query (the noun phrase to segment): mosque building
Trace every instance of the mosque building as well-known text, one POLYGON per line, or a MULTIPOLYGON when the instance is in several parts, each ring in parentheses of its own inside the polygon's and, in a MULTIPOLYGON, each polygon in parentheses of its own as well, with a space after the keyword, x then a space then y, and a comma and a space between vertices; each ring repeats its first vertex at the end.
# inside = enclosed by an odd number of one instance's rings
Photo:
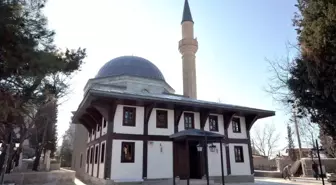
POLYGON ((182 22, 182 38, 179 42, 179 50, 182 56, 183 95, 175 94, 174 90, 166 81, 160 70, 151 62, 143 58, 135 56, 122 56, 111 60, 101 67, 95 78, 89 79, 84 89, 84 96, 77 110, 73 112, 73 122, 76 126, 72 167, 76 172, 77 176, 94 184, 102 184, 108 182, 116 183, 121 182, 161 182, 165 184, 176 184, 176 179, 187 180, 188 184, 190 179, 206 179, 207 183, 218 182, 254 182, 254 174, 250 136, 250 129, 257 120, 275 115, 274 111, 264 110, 215 102, 197 100, 196 64, 196 53, 198 49, 198 42, 194 37, 194 23, 187 0, 185 0, 182 22))

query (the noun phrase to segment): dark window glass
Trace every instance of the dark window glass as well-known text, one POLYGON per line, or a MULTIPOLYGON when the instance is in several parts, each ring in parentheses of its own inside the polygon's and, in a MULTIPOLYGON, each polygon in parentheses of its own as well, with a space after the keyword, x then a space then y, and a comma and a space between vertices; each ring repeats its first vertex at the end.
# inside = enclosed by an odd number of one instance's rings
POLYGON ((91 150, 90 155, 90 164, 94 163, 93 162, 94 152, 94 148, 93 147, 89 150, 91 150))
POLYGON ((104 161, 105 151, 105 143, 103 143, 101 147, 102 147, 101 150, 101 163, 105 162, 104 161))
POLYGON ((184 113, 184 125, 186 130, 189 129, 193 129, 194 127, 194 114, 192 113, 184 113))
POLYGON ((167 121, 168 123, 167 111, 163 110, 157 110, 156 113, 157 124, 156 125, 157 128, 168 128, 168 125, 167 121))
POLYGON ((99 163, 98 162, 98 154, 99 148, 97 145, 95 148, 95 164, 99 163))
POLYGON ((136 112, 136 108, 134 107, 124 107, 123 112, 123 126, 135 126, 136 124, 135 125, 136 112))
POLYGON ((209 116, 209 129, 210 131, 214 131, 218 132, 219 131, 218 128, 218 116, 214 116, 213 115, 209 116))
POLYGON ((80 154, 80 168, 82 168, 82 164, 83 156, 84 155, 80 154))
POLYGON ((133 142, 122 142, 121 155, 121 162, 124 163, 134 163, 135 146, 135 143, 133 142))
POLYGON ((241 146, 234 146, 235 160, 235 161, 241 163, 239 162, 244 162, 243 149, 243 147, 241 146))
POLYGON ((103 128, 105 128, 107 124, 107 122, 103 117, 103 128))
POLYGON ((99 133, 101 126, 101 125, 99 123, 97 130, 99 133))
POLYGON ((240 118, 233 118, 232 121, 232 128, 234 133, 241 133, 241 131, 240 118))

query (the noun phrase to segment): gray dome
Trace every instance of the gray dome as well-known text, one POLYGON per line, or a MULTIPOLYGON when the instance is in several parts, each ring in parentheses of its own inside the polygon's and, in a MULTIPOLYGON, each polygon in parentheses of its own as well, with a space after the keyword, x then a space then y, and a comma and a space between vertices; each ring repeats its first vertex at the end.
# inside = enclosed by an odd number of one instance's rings
POLYGON ((113 59, 108 62, 102 67, 101 68, 95 78, 111 77, 125 75, 139 77, 147 78, 165 81, 163 74, 161 72, 154 64, 147 60, 143 58, 135 56, 123 56, 113 59))

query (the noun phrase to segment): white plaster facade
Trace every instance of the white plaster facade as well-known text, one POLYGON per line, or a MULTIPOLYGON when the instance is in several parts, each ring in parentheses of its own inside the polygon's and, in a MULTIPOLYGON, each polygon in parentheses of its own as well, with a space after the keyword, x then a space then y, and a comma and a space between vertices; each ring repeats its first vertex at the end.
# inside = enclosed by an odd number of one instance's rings
POLYGON ((237 175, 246 175, 251 174, 250 167, 250 160, 248 151, 248 145, 246 144, 229 144, 230 152, 231 171, 232 174, 237 175), (233 151, 234 151, 234 146, 242 146, 243 148, 243 150, 244 162, 236 162, 235 159, 235 155, 233 151))
MULTIPOLYGON (((80 106, 87 101, 91 103, 87 98, 92 90, 111 94, 115 92, 115 97, 110 97, 120 100, 116 105, 114 114, 106 114, 107 110, 103 110, 103 107, 98 108, 100 113, 105 111, 102 115, 102 119, 95 128, 87 128, 87 130, 93 129, 90 135, 83 132, 76 134, 87 134, 79 143, 84 143, 87 149, 91 149, 88 158, 89 163, 85 164, 85 173, 101 179, 106 178, 115 181, 142 181, 146 179, 169 179, 174 178, 175 148, 175 141, 167 136, 172 135, 185 130, 184 115, 188 113, 193 115, 193 129, 208 131, 225 136, 226 145, 222 145, 223 167, 221 162, 220 143, 212 143, 217 147, 213 153, 207 146, 209 176, 214 177, 221 177, 223 168, 225 176, 253 176, 253 172, 251 168, 250 158, 252 155, 250 150, 248 129, 244 115, 244 111, 249 108, 242 108, 239 110, 234 106, 230 106, 223 103, 221 108, 216 107, 218 103, 209 102, 202 105, 211 107, 211 112, 210 116, 217 116, 217 123, 218 131, 210 130, 208 116, 204 124, 201 120, 201 112, 195 111, 205 108, 194 106, 197 102, 196 68, 195 55, 198 49, 198 43, 194 36, 193 22, 191 16, 186 20, 182 20, 182 39, 179 43, 179 49, 182 55, 183 75, 183 91, 184 97, 175 94, 174 89, 162 78, 151 79, 146 77, 141 77, 134 75, 119 75, 101 77, 90 79, 87 83, 84 89, 84 99, 80 106), (225 130, 223 112, 230 112, 239 113, 240 127, 240 133, 233 132, 232 126, 232 122, 229 123, 227 130, 225 130), (129 142, 134 143, 134 157, 132 161, 122 162, 122 142, 129 142), (127 126, 123 125, 124 113, 124 107, 131 107, 135 108, 135 126, 127 126), (168 105, 166 106, 155 106, 150 112, 150 116, 146 115, 146 107, 138 105, 144 102, 154 99, 154 94, 158 97, 163 97, 159 103, 168 105), (167 128, 157 128, 157 110, 167 111, 167 128), (119 97, 124 93, 133 96, 140 96, 139 101, 130 105, 123 105, 123 99, 119 97), (235 146, 242 147, 243 161, 236 162, 235 146), (181 116, 175 115, 174 105, 185 106, 190 106, 182 112, 181 116), (184 98, 185 102, 180 104, 167 102, 163 103, 165 96, 170 96, 172 101, 180 100, 184 98), (98 154, 98 160, 95 164, 96 151, 95 147, 99 147, 98 154), (175 122, 178 116, 178 123, 176 129, 175 122), (105 148, 103 153, 102 147, 104 143, 105 148), (166 139, 159 140, 160 136, 166 139), (205 127, 201 128, 201 122, 205 127)), ((252 113, 259 114, 254 110, 245 112, 252 113)), ((189 8, 187 0, 184 8, 189 8)), ((184 156, 185 160, 189 160, 189 156, 184 156)), ((160 70, 153 73, 161 74, 160 70)))
POLYGON ((111 179, 117 181, 141 181, 143 180, 142 175, 142 169, 143 147, 143 141, 127 140, 113 140, 112 149, 112 153, 111 174, 111 179), (134 142, 135 144, 135 150, 134 163, 121 163, 121 145, 123 141, 130 142, 134 142))
MULTIPOLYGON (((143 151, 143 141, 131 140, 113 140, 112 146, 111 175, 111 179, 118 181, 141 181, 142 177, 143 163, 142 165, 143 151), (121 163, 121 142, 135 142, 135 158, 134 163, 121 163)), ((158 179, 173 178, 173 141, 148 141, 147 179, 158 179)), ((113 123, 113 129, 115 133, 142 135, 144 130, 144 107, 124 105, 117 105, 113 123), (132 107, 136 108, 136 126, 122 126, 123 110, 124 107, 132 107)), ((169 136, 174 134, 174 110, 157 108, 154 108, 149 116, 148 127, 148 134, 152 135, 169 136), (156 110, 163 110, 167 111, 168 128, 157 128, 156 123, 156 110)), ((251 175, 250 167, 248 144, 228 144, 230 152, 231 175, 251 175), (235 162, 234 146, 242 146, 244 154, 244 162, 235 162)), ((220 143, 213 143, 216 147, 216 151, 212 153, 208 147, 208 154, 209 176, 221 176, 220 149, 220 143)), ((244 117, 239 117, 240 119, 241 133, 234 133, 232 130, 232 122, 229 124, 228 131, 229 138, 247 139, 245 121, 244 117)), ((99 173, 97 170, 98 166, 95 162, 95 154, 96 150, 94 147, 93 169, 93 173, 90 165, 89 170, 89 174, 96 177, 103 178, 104 174, 105 163, 101 163, 101 153, 99 153, 99 157, 98 161, 99 165, 99 173)), ((181 131, 185 130, 184 125, 184 113, 192 113, 194 116, 194 123, 195 129, 200 129, 200 113, 186 111, 182 113, 178 126, 178 130, 181 131)), ((225 134, 224 127, 224 122, 223 115, 219 114, 209 114, 212 116, 218 116, 218 132, 212 131, 223 135, 225 134)), ((228 175, 227 164, 226 148, 223 143, 223 160, 224 175, 228 175)), ((204 130, 209 131, 209 117, 205 123, 204 130)), ((100 146, 99 151, 101 152, 102 142, 106 145, 106 141, 103 141, 99 144, 93 145, 96 147, 100 146)), ((108 127, 102 129, 102 134, 106 129, 108 127)), ((106 147, 104 152, 106 153, 106 147)), ((97 132, 96 134, 101 134, 97 132)))

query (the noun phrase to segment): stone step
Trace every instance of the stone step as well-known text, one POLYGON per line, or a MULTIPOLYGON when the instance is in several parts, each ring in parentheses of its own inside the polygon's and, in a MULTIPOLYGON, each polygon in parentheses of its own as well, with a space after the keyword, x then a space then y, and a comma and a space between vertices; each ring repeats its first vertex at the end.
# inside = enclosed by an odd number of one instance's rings
MULTIPOLYGON (((190 185, 206 185, 207 183, 208 182, 204 179, 190 179, 189 181, 190 185)), ((181 185, 187 185, 187 180, 181 180, 181 185)), ((209 185, 215 185, 215 184, 214 180, 209 180, 209 185)))

